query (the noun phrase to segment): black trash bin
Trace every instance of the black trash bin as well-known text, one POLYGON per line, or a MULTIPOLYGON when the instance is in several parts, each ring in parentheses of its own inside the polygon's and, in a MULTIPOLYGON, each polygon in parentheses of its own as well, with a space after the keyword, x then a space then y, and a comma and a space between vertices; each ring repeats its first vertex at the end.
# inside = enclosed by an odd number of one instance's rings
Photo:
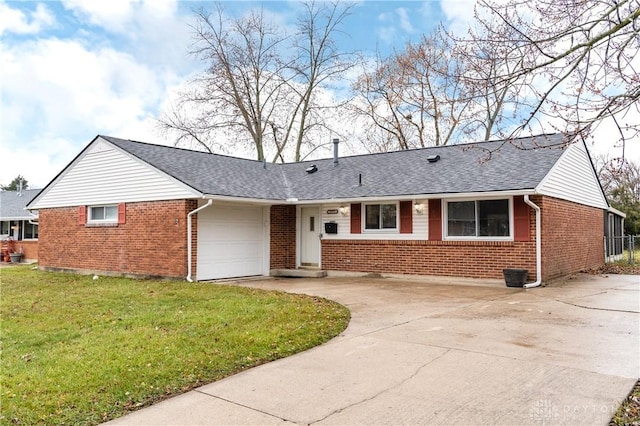
POLYGON ((528 270, 524 269, 503 269, 503 274, 505 282, 507 287, 522 287, 526 282, 528 274, 528 270))

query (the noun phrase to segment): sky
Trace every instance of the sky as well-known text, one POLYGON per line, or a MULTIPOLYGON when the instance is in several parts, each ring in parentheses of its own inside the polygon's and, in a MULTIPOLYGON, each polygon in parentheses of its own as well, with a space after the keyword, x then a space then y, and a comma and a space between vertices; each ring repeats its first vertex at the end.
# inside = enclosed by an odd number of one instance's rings
MULTIPOLYGON (((0 184, 7 184, 19 174, 25 177, 32 188, 42 188, 52 179, 98 134, 169 145, 174 143, 162 137, 156 129, 156 120, 177 89, 203 68, 201 64, 187 53, 192 40, 190 24, 194 22, 194 11, 200 7, 212 8, 211 2, 164 0, 112 0, 0 1, 0 184)), ((440 22, 453 29, 462 28, 473 13, 473 0, 384 1, 360 0, 344 24, 349 36, 340 37, 340 46, 349 51, 357 50, 372 56, 378 51, 384 54, 400 48, 408 41, 416 41, 440 22)), ((285 24, 295 24, 295 1, 267 1, 261 4, 285 24)), ((226 1, 223 6, 230 13, 241 13, 261 3, 246 1, 226 1)), ((591 147, 593 153, 608 152, 613 156, 620 155, 612 150, 610 141, 591 147)), ((627 149, 627 154, 633 161, 640 161, 640 150, 627 149)))

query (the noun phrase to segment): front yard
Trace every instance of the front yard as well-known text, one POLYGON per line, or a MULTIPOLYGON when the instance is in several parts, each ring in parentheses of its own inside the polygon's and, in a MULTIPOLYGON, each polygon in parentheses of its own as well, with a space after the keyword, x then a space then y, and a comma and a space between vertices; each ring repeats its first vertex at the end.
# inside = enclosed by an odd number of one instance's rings
POLYGON ((324 299, 220 285, 98 277, 41 272, 28 267, 3 268, 0 277, 1 291, 0 308, 1 356, 0 383, 0 424, 97 424, 167 397, 184 392, 204 383, 215 381, 247 368, 296 353, 327 341, 345 329, 350 318, 346 307, 324 299))

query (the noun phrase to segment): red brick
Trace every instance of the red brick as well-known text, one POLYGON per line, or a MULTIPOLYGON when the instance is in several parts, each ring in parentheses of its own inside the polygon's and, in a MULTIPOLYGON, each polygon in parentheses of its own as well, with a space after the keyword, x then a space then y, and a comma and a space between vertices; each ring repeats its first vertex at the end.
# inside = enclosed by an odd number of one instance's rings
MULTIPOLYGON (((63 269, 138 275, 145 275, 183 278, 187 275, 186 261, 187 257, 186 242, 186 214, 195 207, 195 200, 126 203, 126 223, 108 227, 94 227, 77 223, 78 207, 43 209, 39 210, 39 266, 48 269, 63 269)), ((194 219, 194 230, 198 222, 194 219)))

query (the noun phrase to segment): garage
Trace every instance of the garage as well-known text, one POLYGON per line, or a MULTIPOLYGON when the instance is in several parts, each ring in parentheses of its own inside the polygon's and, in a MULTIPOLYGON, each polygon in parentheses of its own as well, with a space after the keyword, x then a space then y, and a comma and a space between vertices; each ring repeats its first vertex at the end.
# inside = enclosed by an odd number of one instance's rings
POLYGON ((197 258, 197 280, 204 280, 264 275, 268 268, 265 264, 267 241, 266 234, 265 209, 260 207, 241 205, 219 204, 214 203, 211 207, 202 210, 198 213, 197 258))

